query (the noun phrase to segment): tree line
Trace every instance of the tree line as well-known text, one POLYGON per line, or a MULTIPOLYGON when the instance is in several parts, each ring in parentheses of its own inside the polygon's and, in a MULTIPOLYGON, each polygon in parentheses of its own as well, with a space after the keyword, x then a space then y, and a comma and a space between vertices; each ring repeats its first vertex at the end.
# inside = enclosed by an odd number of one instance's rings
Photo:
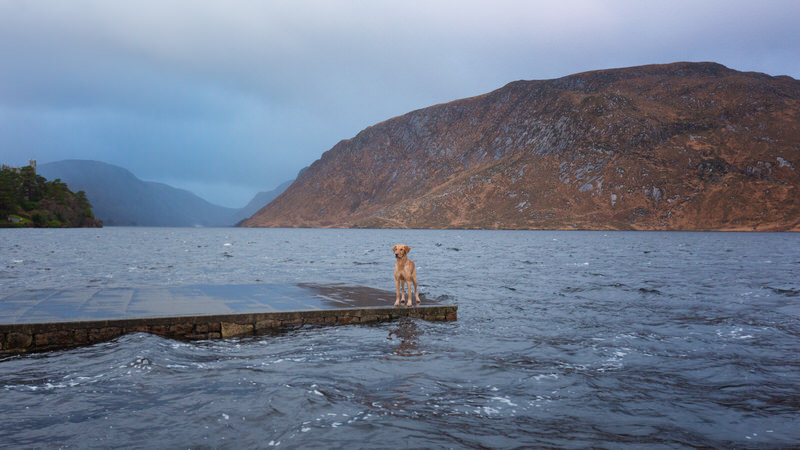
POLYGON ((71 192, 65 183, 58 179, 50 181, 38 175, 33 167, 27 166, 17 169, 4 166, 0 171, 0 227, 27 227, 50 228, 81 227, 101 227, 103 223, 95 218, 88 200, 84 191, 71 192))

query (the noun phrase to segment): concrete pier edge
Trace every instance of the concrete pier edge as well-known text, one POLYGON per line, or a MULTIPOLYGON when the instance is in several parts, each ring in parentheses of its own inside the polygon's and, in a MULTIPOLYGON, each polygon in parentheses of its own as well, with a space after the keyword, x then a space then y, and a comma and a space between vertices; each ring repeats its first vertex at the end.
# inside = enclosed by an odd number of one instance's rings
POLYGON ((436 305, 412 307, 372 307, 254 313, 165 317, 23 324, 0 324, 0 355, 12 355, 57 350, 104 342, 129 333, 144 332, 179 340, 221 339, 259 334, 305 325, 341 325, 389 321, 402 317, 412 317, 430 321, 457 321, 457 305, 436 305))

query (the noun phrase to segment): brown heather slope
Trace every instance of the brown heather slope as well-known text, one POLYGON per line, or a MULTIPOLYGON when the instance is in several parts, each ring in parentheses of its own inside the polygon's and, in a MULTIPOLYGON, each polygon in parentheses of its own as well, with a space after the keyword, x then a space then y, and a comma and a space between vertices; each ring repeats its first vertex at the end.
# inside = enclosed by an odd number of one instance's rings
POLYGON ((714 63, 678 63, 582 73, 554 80, 513 82, 491 93, 418 110, 367 128, 353 138, 339 143, 306 170, 282 195, 244 222, 244 226, 301 227, 356 227, 689 230, 800 230, 800 82, 791 78, 739 72, 714 63))

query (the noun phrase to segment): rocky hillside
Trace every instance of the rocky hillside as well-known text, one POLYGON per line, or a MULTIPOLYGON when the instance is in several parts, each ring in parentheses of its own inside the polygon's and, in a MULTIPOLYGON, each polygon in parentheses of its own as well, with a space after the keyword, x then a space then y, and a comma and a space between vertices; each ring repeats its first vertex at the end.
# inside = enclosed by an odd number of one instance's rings
POLYGON ((800 82, 791 78, 739 72, 714 63, 677 63, 582 73, 554 80, 513 82, 491 93, 418 110, 367 128, 353 138, 337 144, 312 165, 283 194, 242 224, 246 226, 587 229, 688 230, 800 230, 800 82))

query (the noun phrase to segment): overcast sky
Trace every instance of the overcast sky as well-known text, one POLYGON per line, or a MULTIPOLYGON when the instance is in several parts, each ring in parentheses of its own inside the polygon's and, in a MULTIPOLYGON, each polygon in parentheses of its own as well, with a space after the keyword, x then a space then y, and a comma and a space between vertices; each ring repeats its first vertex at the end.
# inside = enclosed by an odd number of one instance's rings
POLYGON ((734 69, 800 77, 800 1, 699 1, 568 1, 332 1, 72 0, 66 1, 0 0, 0 162, 22 166, 32 157, 43 163, 67 159, 94 159, 122 166, 144 180, 160 181, 192 191, 216 204, 241 207, 259 190, 268 190, 291 178, 342 139, 350 138, 369 125, 430 105, 486 93, 515 80, 549 79, 590 70, 680 61, 715 61, 734 69))

